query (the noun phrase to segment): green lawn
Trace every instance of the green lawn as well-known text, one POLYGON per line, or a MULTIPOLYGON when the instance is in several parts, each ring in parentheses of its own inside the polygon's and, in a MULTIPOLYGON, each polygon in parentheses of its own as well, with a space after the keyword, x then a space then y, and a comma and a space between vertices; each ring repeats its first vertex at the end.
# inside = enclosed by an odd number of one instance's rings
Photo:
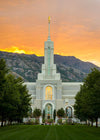
POLYGON ((40 126, 36 125, 38 126, 30 125, 14 125, 12 126, 8 126, 1 128, 0 129, 0 140, 100 140, 100 128, 91 127, 85 126, 69 125, 65 126, 66 125, 58 126, 40 126))

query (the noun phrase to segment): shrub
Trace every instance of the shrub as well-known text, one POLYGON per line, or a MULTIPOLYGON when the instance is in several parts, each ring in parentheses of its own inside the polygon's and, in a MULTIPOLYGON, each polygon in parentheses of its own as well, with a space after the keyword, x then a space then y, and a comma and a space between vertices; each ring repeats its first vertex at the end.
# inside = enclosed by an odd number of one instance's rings
POLYGON ((39 118, 41 115, 41 110, 36 108, 33 113, 33 115, 35 118, 39 118))
POLYGON ((34 121, 30 120, 28 120, 25 124, 29 125, 33 125, 34 123, 34 121))
POLYGON ((67 119, 67 124, 72 124, 72 119, 70 118, 67 119))
POLYGON ((39 120, 37 119, 35 119, 35 124, 34 122, 35 125, 39 124, 39 120))
POLYGON ((58 121, 58 124, 62 124, 62 119, 58 119, 57 123, 58 121))
POLYGON ((62 108, 57 111, 57 116, 60 117, 64 117, 65 113, 64 114, 64 109, 62 108))
POLYGON ((53 119, 48 119, 47 122, 49 123, 53 123, 53 119))

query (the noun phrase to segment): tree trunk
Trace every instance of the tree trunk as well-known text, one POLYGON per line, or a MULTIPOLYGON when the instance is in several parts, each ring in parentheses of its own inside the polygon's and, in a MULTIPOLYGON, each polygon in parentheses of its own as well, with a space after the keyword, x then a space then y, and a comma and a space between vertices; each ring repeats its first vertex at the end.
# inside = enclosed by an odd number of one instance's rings
POLYGON ((86 119, 85 124, 87 125, 88 124, 86 119))
POLYGON ((12 125, 12 120, 10 120, 10 125, 12 125))
POLYGON ((5 119, 4 125, 6 125, 6 121, 5 119))
POLYGON ((88 119, 88 126, 90 126, 90 121, 88 119))
POLYGON ((3 127, 3 120, 1 123, 1 127, 3 127))
POLYGON ((96 127, 98 127, 98 118, 96 118, 96 127))
POLYGON ((3 116, 1 122, 1 127, 3 127, 3 116))

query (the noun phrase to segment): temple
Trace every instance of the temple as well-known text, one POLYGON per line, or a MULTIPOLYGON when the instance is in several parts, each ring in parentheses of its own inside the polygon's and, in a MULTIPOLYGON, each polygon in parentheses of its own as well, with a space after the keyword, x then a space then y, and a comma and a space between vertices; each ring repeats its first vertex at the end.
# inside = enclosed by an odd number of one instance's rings
POLYGON ((61 78, 60 73, 57 73, 56 66, 56 64, 54 64, 54 43, 55 42, 51 41, 50 32, 50 16, 48 19, 48 37, 47 41, 44 42, 44 64, 42 64, 42 69, 41 73, 38 73, 37 79, 35 83, 33 82, 25 82, 29 91, 29 95, 30 93, 32 98, 31 104, 32 110, 33 112, 35 108, 37 108, 41 109, 42 113, 45 111, 45 119, 53 119, 54 110, 58 111, 56 110, 63 108, 65 111, 66 117, 69 118, 69 117, 72 118, 74 117, 74 110, 73 106, 75 101, 75 96, 80 89, 80 85, 83 83, 75 82, 62 82, 61 78))

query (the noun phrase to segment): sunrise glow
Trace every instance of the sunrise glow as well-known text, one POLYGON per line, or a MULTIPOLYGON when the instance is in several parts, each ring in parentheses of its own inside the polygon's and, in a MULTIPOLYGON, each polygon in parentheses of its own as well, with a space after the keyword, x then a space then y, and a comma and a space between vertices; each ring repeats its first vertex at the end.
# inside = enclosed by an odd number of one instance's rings
POLYGON ((8 0, 4 1, 0 1, 0 51, 3 51, 16 53, 35 54, 38 56, 44 56, 44 41, 46 41, 48 36, 48 16, 50 15, 51 19, 50 24, 51 24, 50 29, 51 40, 54 41, 54 53, 57 54, 65 56, 74 56, 84 61, 88 61, 100 66, 100 14, 99 16, 100 10, 100 1, 96 0, 95 1, 89 0, 85 1, 77 0, 70 0, 72 1, 66 0, 59 1, 51 0, 33 1, 19 0, 21 1, 17 0, 11 1, 8 0))
POLYGON ((22 54, 22 53, 26 54, 27 53, 23 50, 21 50, 17 47, 14 46, 9 49, 9 48, 4 49, 0 49, 0 51, 5 51, 9 52, 22 54))

